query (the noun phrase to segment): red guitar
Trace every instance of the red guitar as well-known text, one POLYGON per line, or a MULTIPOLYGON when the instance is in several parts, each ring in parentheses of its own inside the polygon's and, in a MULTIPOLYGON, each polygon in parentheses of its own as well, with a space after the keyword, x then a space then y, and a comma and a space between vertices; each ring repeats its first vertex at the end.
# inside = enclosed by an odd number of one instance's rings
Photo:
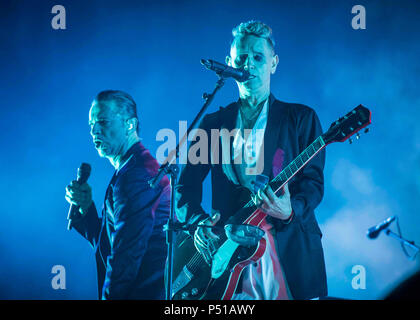
MULTIPOLYGON (((195 300, 199 299, 224 300, 231 299, 236 289, 243 269, 251 263, 259 260, 264 253, 266 244, 263 237, 264 232, 258 227, 267 215, 257 207, 253 198, 247 204, 230 218, 225 226, 226 234, 217 242, 212 243, 213 250, 211 263, 207 263, 202 255, 195 249, 192 238, 182 235, 177 239, 174 257, 174 265, 173 300, 195 300)), ((287 182, 295 175, 316 155, 329 144, 336 142, 343 142, 359 131, 371 123, 371 113, 365 106, 360 105, 343 117, 334 122, 326 133, 322 134, 272 180, 269 184, 275 193, 282 189, 287 182)))

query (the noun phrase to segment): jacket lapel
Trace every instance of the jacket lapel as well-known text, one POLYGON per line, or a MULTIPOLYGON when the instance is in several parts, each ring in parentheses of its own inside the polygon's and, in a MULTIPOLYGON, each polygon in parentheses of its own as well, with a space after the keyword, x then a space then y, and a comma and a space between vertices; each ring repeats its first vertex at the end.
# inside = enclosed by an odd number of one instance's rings
POLYGON ((236 102, 231 104, 222 110, 221 115, 220 135, 221 155, 221 163, 223 170, 224 174, 228 177, 229 180, 236 184, 239 184, 232 162, 233 148, 233 144, 235 133, 236 125, 239 109, 239 104, 236 102))

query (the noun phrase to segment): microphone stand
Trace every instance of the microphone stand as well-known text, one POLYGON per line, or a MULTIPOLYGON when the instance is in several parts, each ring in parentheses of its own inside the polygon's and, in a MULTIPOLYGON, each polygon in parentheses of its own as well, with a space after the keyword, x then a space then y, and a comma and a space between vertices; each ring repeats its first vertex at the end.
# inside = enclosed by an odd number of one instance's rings
POLYGON ((388 229, 385 230, 386 235, 390 236, 391 237, 400 241, 403 246, 405 245, 415 250, 415 254, 412 256, 412 260, 420 250, 420 246, 419 248, 417 245, 415 245, 414 241, 409 241, 403 238, 399 235, 395 233, 388 229))
POLYGON ((219 78, 213 91, 211 94, 204 93, 202 98, 206 101, 188 128, 186 133, 172 152, 168 156, 160 167, 157 175, 149 181, 149 185, 154 189, 164 176, 170 174, 171 197, 170 215, 167 224, 164 228, 166 232, 166 240, 168 247, 168 264, 166 282, 166 300, 172 300, 173 257, 174 249, 174 236, 176 231, 188 230, 178 223, 176 223, 174 209, 175 191, 175 187, 177 183, 179 169, 175 161, 179 158, 179 149, 184 144, 188 137, 190 132, 196 125, 203 115, 205 111, 213 100, 215 95, 223 86, 225 82, 225 79, 221 73, 217 73, 219 78))

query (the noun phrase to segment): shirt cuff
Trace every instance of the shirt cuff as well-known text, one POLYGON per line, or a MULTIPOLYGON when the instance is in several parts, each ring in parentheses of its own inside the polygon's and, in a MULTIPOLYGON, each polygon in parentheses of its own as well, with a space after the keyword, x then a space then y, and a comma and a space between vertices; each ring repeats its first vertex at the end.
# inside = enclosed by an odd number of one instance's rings
POLYGON ((76 216, 72 217, 72 221, 73 223, 77 223, 84 220, 84 219, 89 213, 90 215, 92 210, 95 211, 94 208, 95 210, 94 202, 92 201, 88 209, 86 210, 82 213, 82 211, 79 207, 79 209, 75 215, 76 216))
POLYGON ((292 220, 294 215, 294 211, 292 208, 292 211, 288 219, 286 220, 281 220, 283 224, 287 224, 286 225, 290 223, 292 220))

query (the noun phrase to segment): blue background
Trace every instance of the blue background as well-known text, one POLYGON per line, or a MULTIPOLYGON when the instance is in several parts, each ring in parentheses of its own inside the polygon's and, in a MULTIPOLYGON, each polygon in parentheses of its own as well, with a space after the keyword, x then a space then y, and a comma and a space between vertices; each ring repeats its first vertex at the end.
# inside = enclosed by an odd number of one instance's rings
MULTIPOLYGON (((366 229, 391 215, 398 215, 404 237, 419 243, 420 199, 419 52, 420 3, 412 0, 396 1, 295 1, 95 1, 18 1, 2 0, 0 14, 0 71, 1 182, 0 265, 0 299, 96 299, 96 275, 93 252, 88 243, 75 232, 66 230, 68 205, 64 198, 64 187, 73 179, 81 162, 90 162, 93 168, 89 182, 93 189, 95 202, 100 206, 113 169, 108 161, 97 156, 89 134, 88 111, 95 94, 104 89, 120 89, 129 92, 138 103, 143 143, 155 154, 161 142, 156 140, 157 131, 167 127, 178 132, 178 121, 191 121, 202 105, 201 93, 213 89, 217 77, 199 64, 201 57, 223 62, 229 50, 232 28, 243 21, 254 19, 263 21, 272 27, 280 63, 272 82, 272 91, 279 100, 307 104, 316 110, 325 131, 333 121, 361 103, 373 110, 371 132, 352 144, 333 144, 328 147, 325 174, 325 197, 316 212, 322 229, 330 295, 349 299, 377 299, 419 267, 419 260, 409 261, 403 254, 397 241, 382 235, 375 241, 365 238, 366 229), (355 30, 351 28, 352 7, 357 4, 365 5, 367 15, 367 30, 355 30), (53 30, 51 8, 57 4, 65 5, 67 30, 53 30), (66 290, 54 290, 51 285, 53 265, 64 265, 66 272, 66 290), (366 289, 354 289, 352 268, 359 265, 366 271, 366 289)), ((237 99, 237 85, 230 79, 207 111, 212 111, 237 99)), ((209 210, 210 193, 203 204, 209 210)))

